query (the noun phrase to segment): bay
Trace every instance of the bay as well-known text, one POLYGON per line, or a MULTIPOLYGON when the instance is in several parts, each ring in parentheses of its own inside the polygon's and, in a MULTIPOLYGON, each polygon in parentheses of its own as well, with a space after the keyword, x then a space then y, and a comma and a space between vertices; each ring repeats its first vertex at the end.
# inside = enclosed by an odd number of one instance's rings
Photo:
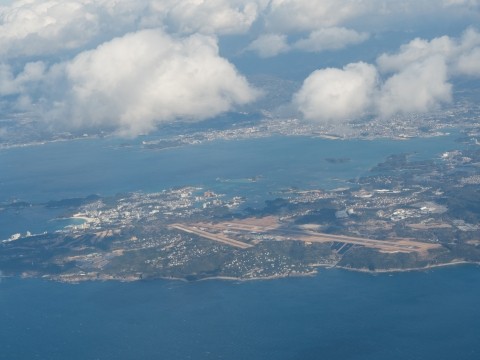
MULTIPOLYGON (((106 196, 135 191, 154 192, 181 186, 198 186, 231 196, 241 196, 247 199, 245 206, 262 207, 265 200, 282 196, 277 192, 293 187, 303 189, 330 189, 348 186, 347 180, 369 174, 370 169, 389 155, 399 153, 413 154, 416 159, 435 158, 445 151, 459 147, 455 134, 433 138, 398 141, 383 139, 371 141, 353 140, 334 140, 304 137, 277 137, 232 141, 218 140, 201 144, 157 151, 143 149, 138 139, 132 142, 130 146, 122 146, 124 139, 104 138, 50 143, 38 146, 4 149, 0 151, 0 204, 15 201, 23 201, 36 204, 68 198, 84 197, 94 194, 106 196), (345 160, 333 163, 326 160, 331 158, 345 160)), ((15 233, 39 233, 58 230, 61 226, 51 219, 62 215, 62 210, 35 206, 31 208, 0 211, 0 239, 6 239, 15 233)))
POLYGON ((416 154, 417 158, 438 157, 442 152, 460 147, 454 135, 440 137, 402 141, 383 139, 371 141, 349 140, 344 141, 302 137, 277 137, 232 141, 218 140, 201 144, 157 151, 144 149, 139 146, 121 147, 119 139, 93 139, 51 143, 40 146, 5 149, 0 151, 0 202, 19 200, 37 203, 96 194, 104 196, 133 191, 157 191, 176 186, 208 186, 239 193, 244 190, 253 194, 265 194, 265 190, 276 190, 289 187, 314 188, 334 188, 346 180, 364 175, 374 166, 391 154, 402 153, 416 154), (329 163, 328 158, 348 159, 343 163, 329 163), (261 181, 253 183, 240 181, 259 176, 261 181), (232 187, 221 180, 237 180, 232 187))

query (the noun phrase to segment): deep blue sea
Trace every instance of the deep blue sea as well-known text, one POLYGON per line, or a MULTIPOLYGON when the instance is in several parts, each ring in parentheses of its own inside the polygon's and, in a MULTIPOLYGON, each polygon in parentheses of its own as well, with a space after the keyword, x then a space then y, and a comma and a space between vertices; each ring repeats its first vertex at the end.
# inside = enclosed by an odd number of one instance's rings
MULTIPOLYGON (((128 283, 110 282, 92 282, 75 285, 50 282, 37 279, 3 278, 0 283, 0 360, 53 359, 202 359, 375 360, 480 359, 480 267, 460 266, 425 272, 373 275, 336 270, 323 270, 315 277, 246 282, 210 281, 192 283, 157 281, 128 283)), ((108 195, 128 191, 156 191, 175 186, 191 185, 209 188, 231 195, 245 195, 259 205, 276 191, 294 186, 301 188, 332 188, 345 185, 345 180, 367 174, 369 169, 390 154, 403 152, 416 153, 418 158, 429 157, 458 147, 453 136, 440 138, 405 141, 336 141, 298 137, 261 139, 242 141, 218 141, 202 145, 159 151, 144 150, 139 147, 119 147, 121 140, 105 139, 76 141, 0 151, 0 203, 17 199, 37 203, 93 194, 108 195), (350 158, 349 163, 333 164, 324 160, 331 157, 350 158), (254 183, 244 180, 255 176, 262 176, 254 183)), ((16 211, 0 211, 0 239, 15 232, 52 230, 57 225, 47 220, 60 210, 41 211, 41 206, 16 211)))
POLYGON ((110 282, 92 282, 75 285, 24 279, 4 279, 0 284, 0 359, 10 360, 53 359, 112 360, 135 359, 199 359, 261 360, 265 359, 294 360, 336 359, 343 360, 423 360, 480 359, 480 269, 471 265, 425 272, 373 275, 336 270, 323 270, 315 277, 246 282, 210 281, 191 283, 160 281, 126 283, 110 282))

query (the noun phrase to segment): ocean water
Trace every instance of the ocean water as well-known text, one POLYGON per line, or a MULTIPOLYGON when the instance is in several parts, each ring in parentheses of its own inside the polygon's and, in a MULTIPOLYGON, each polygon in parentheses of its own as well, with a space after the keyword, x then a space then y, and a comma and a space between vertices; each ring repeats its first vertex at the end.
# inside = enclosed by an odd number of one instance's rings
POLYGON ((479 359, 480 352, 480 267, 462 266, 424 272, 372 275, 336 270, 322 270, 316 277, 244 282, 210 281, 192 283, 161 281, 125 283, 111 282, 93 282, 78 284, 66 284, 27 279, 9 278, 0 282, 0 360, 63 359, 95 360, 152 359, 178 360, 187 359, 252 359, 305 360, 330 359, 353 360, 422 360, 479 359))
MULTIPOLYGON (((479 359, 480 353, 480 267, 462 266, 425 272, 373 275, 335 270, 323 270, 315 277, 246 282, 212 281, 189 283, 158 280, 132 283, 102 282, 63 284, 34 279, 0 278, 0 360, 39 359, 119 359, 197 359, 380 360, 479 359)), ((117 147, 120 141, 111 139, 78 141, 0 151, 0 203, 17 199, 37 203, 93 194, 108 195, 128 191, 156 191, 174 186, 193 185, 206 187, 232 195, 247 195, 259 203, 280 189, 295 186, 302 188, 332 188, 344 185, 344 180, 366 174, 370 168, 393 153, 408 152, 424 158, 458 147, 453 136, 439 138, 404 141, 337 141, 303 138, 276 138, 226 142, 221 141, 195 146, 159 151, 117 147), (324 160, 331 157, 352 159, 348 163, 332 164, 324 160), (254 183, 245 180, 260 175, 259 181, 254 183)), ((64 223, 48 220, 62 213, 58 210, 39 211, 36 206, 18 211, 0 211, 0 238, 16 232, 52 230, 64 223)))
POLYGON ((262 181, 249 185, 251 194, 295 186, 305 188, 331 188, 341 185, 343 181, 366 174, 370 168, 393 153, 415 153, 420 157, 429 157, 451 149, 458 148, 459 144, 455 143, 456 136, 444 136, 435 138, 404 141, 381 140, 371 141, 352 140, 342 141, 303 137, 276 137, 235 141, 220 141, 158 151, 143 149, 139 147, 118 147, 122 140, 112 139, 98 139, 51 143, 40 146, 0 150, 0 202, 18 200, 37 202, 87 196, 93 193, 107 195, 130 191, 157 191, 176 186, 193 185, 226 188, 232 192, 245 190, 223 184, 219 179, 244 179, 262 175, 262 181), (349 158, 349 162, 338 164, 328 163, 324 158, 349 158))
MULTIPOLYGON (((199 145, 155 151, 142 149, 139 145, 132 147, 121 147, 122 139, 99 139, 52 143, 40 146, 0 150, 0 203, 18 200, 36 203, 98 194, 104 196, 125 192, 138 191, 153 192, 177 186, 199 186, 232 196, 246 196, 250 206, 261 207, 265 200, 280 196, 277 191, 293 187, 304 189, 330 189, 347 186, 346 180, 366 175, 371 168, 391 154, 400 153, 415 153, 417 158, 428 158, 459 147, 455 135, 426 139, 415 139, 407 141, 378 140, 374 141, 349 140, 342 141, 302 137, 277 137, 236 141, 216 141, 199 145), (325 158, 348 158, 348 162, 335 164, 328 162, 325 158), (259 181, 253 182, 247 180, 257 176, 259 181)), ((61 212, 53 209, 45 210, 36 207, 19 211, 0 212, 0 240, 16 233, 52 231, 58 229, 58 223, 50 222, 51 217, 61 216, 61 212)))

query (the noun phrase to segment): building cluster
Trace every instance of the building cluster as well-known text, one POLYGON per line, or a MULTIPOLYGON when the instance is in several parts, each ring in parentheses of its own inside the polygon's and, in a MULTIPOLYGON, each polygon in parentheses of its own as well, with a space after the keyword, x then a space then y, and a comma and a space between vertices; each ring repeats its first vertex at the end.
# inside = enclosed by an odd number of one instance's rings
POLYGON ((226 198, 224 194, 218 194, 212 191, 205 191, 201 188, 195 187, 181 187, 183 188, 165 190, 154 193, 134 193, 118 198, 94 201, 80 207, 74 217, 86 221, 81 225, 72 225, 66 231, 101 230, 107 228, 125 228, 140 223, 146 223, 159 220, 166 221, 185 219, 200 214, 207 208, 217 208, 224 207, 230 209, 237 207, 244 201, 241 197, 226 198))

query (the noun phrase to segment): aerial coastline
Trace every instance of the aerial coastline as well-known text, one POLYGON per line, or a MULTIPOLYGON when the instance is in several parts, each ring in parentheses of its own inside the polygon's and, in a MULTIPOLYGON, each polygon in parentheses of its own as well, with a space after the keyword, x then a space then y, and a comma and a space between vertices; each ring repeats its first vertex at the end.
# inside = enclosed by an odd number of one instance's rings
MULTIPOLYGON (((32 233, 15 230, 1 244, 0 268, 5 275, 20 275, 72 282, 91 280, 131 281, 160 278, 193 281, 205 279, 231 279, 237 281, 310 275, 322 268, 335 268, 372 273, 423 270, 460 263, 478 263, 480 259, 478 239, 475 235, 479 229, 476 205, 480 153, 476 140, 476 128, 471 126, 439 139, 447 145, 433 147, 420 157, 413 153, 394 153, 385 157, 373 167, 362 169, 362 176, 326 178, 331 189, 312 185, 312 181, 305 181, 307 186, 269 187, 272 178, 256 169, 253 175, 232 178, 215 176, 210 184, 180 186, 155 192, 133 192, 107 196, 91 195, 81 198, 53 200, 44 203, 4 202, 0 208, 5 214, 55 210, 55 218, 83 221, 55 231, 32 233)), ((218 141, 219 132, 206 132, 202 135, 209 143, 206 150, 217 146, 263 146, 264 141, 275 146, 293 138, 292 146, 305 143, 312 149, 324 144, 331 148, 333 140, 314 140, 292 134, 277 138, 266 133, 257 141, 247 136, 244 143, 218 141)), ((364 162, 343 149, 334 157, 327 155, 317 160, 328 171, 344 171, 364 162)), ((156 143, 143 141, 121 148, 123 152, 156 150, 156 143)), ((357 138, 334 145, 340 149, 355 146, 357 138)), ((408 148, 417 140, 411 139, 394 146, 408 148)), ((248 134, 256 139, 256 131, 244 131, 248 134)), ((189 139, 182 147, 189 150, 189 139)), ((203 139, 198 133, 191 139, 203 139)))
MULTIPOLYGON (((186 277, 170 277, 144 278, 139 274, 135 276, 116 277, 108 275, 94 274, 47 276, 42 276, 41 279, 63 283, 76 284, 87 281, 99 281, 103 282, 108 281, 130 282, 141 281, 156 281, 160 280, 185 282, 220 281, 242 282, 275 280, 289 278, 304 277, 321 276, 323 271, 334 270, 334 269, 352 272, 364 273, 369 275, 392 274, 410 272, 419 272, 434 271, 441 268, 461 266, 473 266, 480 267, 480 262, 466 261, 461 260, 447 263, 428 265, 424 267, 410 268, 399 268, 371 270, 367 268, 354 268, 342 266, 323 265, 319 265, 313 270, 306 272, 295 272, 287 274, 253 277, 216 276, 193 279, 186 277)), ((38 278, 35 274, 24 273, 19 275, 8 275, 2 274, 1 278, 17 277, 24 278, 38 278)))

